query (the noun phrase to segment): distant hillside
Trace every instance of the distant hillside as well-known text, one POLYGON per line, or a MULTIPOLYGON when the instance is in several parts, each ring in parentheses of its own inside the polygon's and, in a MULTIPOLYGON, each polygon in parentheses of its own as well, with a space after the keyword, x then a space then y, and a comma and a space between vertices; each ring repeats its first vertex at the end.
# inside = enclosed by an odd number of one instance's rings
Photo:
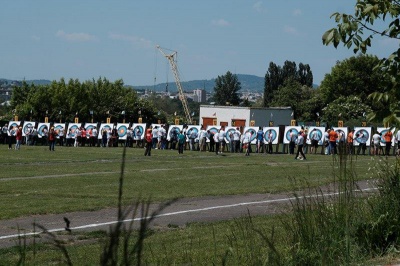
MULTIPOLYGON (((252 75, 237 74, 238 79, 241 83, 242 91, 255 91, 262 92, 264 89, 264 78, 252 75)), ((210 80, 197 80, 182 82, 181 80, 181 85, 185 91, 191 91, 195 89, 204 89, 209 92, 213 91, 215 84, 215 78, 210 80)), ((163 91, 166 91, 166 83, 160 83, 160 84, 144 86, 133 86, 134 89, 139 90, 163 91)), ((168 82, 168 92, 176 92, 177 88, 175 82, 168 82)))
MULTIPOLYGON (((40 79, 38 80, 25 80, 28 84, 32 84, 32 83, 36 85, 46 85, 51 84, 51 81, 49 80, 40 79)), ((9 84, 17 82, 23 82, 20 80, 12 80, 4 79, 0 78, 0 83, 5 83, 9 84)))

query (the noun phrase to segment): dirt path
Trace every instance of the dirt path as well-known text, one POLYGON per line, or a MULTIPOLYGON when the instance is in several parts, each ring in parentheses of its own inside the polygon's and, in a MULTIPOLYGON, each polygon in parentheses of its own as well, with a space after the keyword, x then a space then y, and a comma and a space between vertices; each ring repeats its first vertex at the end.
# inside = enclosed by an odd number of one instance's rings
MULTIPOLYGON (((181 199, 164 208, 157 216, 152 225, 157 228, 177 227, 175 226, 184 227, 187 223, 198 222, 210 222, 230 219, 244 216, 249 214, 253 216, 262 215, 268 215, 283 211, 293 198, 293 194, 282 193, 280 194, 259 194, 193 198, 187 199, 181 199)), ((97 211, 87 212, 75 212, 62 214, 46 215, 40 215, 0 221, 0 248, 10 247, 18 244, 18 235, 26 235, 31 242, 33 235, 41 233, 39 228, 34 228, 33 224, 36 223, 46 228, 49 232, 67 234, 65 227, 64 217, 66 217, 71 221, 70 228, 73 233, 79 235, 79 232, 98 230, 107 230, 118 221, 117 208, 110 208, 97 211)), ((358 182, 359 188, 365 192, 372 192, 376 190, 373 185, 366 181, 358 182)), ((138 221, 143 218, 140 208, 136 215, 130 214, 125 222, 138 221)), ((329 186, 322 188, 326 195, 333 195, 334 188, 329 186)), ((150 213, 158 208, 159 204, 150 204, 150 213)))

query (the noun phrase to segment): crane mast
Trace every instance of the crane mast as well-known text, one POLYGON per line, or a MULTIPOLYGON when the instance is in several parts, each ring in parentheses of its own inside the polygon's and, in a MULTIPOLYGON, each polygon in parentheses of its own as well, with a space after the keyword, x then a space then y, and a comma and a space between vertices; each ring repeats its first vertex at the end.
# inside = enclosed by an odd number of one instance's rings
POLYGON ((180 81, 179 74, 175 58, 177 54, 177 51, 172 51, 174 52, 170 54, 166 54, 158 44, 156 47, 169 62, 170 64, 171 69, 174 75, 176 86, 177 86, 180 100, 182 103, 186 118, 188 124, 192 124, 192 118, 189 111, 187 100, 184 94, 182 86, 180 81))

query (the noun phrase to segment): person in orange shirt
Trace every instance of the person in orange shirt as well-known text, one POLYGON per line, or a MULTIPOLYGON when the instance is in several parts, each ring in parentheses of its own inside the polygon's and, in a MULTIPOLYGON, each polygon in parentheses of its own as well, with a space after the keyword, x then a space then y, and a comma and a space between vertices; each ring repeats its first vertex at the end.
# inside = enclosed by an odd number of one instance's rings
POLYGON ((336 131, 332 129, 331 129, 329 133, 329 137, 330 151, 331 154, 337 154, 336 143, 337 138, 338 140, 338 135, 336 131))
POLYGON ((386 130, 388 131, 384 134, 383 138, 384 137, 386 145, 385 150, 385 155, 388 156, 390 155, 391 144, 393 135, 394 134, 390 131, 392 130, 386 130))
POLYGON ((348 154, 353 154, 353 145, 354 135, 354 131, 355 130, 351 129, 348 134, 347 138, 347 142, 348 154))

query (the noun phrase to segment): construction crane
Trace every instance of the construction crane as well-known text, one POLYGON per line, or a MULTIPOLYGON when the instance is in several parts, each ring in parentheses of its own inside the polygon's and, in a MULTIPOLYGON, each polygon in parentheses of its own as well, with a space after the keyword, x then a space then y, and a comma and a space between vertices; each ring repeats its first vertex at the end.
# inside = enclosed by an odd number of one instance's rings
MULTIPOLYGON (((180 81, 179 74, 177 66, 176 58, 177 56, 177 51, 175 51, 169 50, 173 52, 171 54, 167 54, 158 44, 156 47, 168 61, 169 61, 172 72, 173 72, 177 88, 178 88, 179 98, 182 103, 186 118, 186 122, 189 124, 193 124, 191 115, 189 111, 187 100, 185 95, 184 94, 182 86, 180 81)), ((168 49, 163 48, 167 51, 168 49)))

